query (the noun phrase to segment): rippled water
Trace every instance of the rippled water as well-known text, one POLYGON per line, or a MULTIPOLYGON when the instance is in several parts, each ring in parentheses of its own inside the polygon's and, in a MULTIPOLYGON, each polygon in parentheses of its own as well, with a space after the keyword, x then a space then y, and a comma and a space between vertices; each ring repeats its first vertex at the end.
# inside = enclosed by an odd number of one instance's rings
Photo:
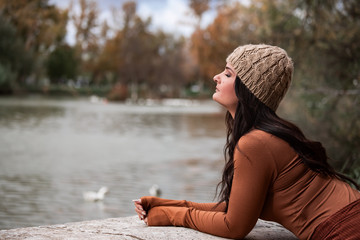
POLYGON ((142 105, 107 103, 100 102, 93 103, 87 99, 49 99, 32 97, 24 99, 0 98, 0 229, 4 229, 96 219, 134 215, 133 206, 131 200, 149 194, 148 189, 154 184, 159 184, 164 198, 183 199, 203 202, 213 200, 216 185, 220 178, 223 163, 222 153, 225 137, 223 114, 219 106, 211 101, 184 101, 170 100, 163 102, 146 102, 142 105), (110 190, 103 202, 88 202, 83 199, 82 192, 91 190, 96 191, 102 186, 107 186, 110 190))

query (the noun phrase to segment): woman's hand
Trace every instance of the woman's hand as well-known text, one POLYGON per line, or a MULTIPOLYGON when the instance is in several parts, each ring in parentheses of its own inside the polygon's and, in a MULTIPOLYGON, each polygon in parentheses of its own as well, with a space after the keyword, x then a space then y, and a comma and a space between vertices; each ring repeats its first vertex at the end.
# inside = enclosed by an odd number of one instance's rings
POLYGON ((147 219, 147 215, 143 208, 143 206, 141 204, 141 199, 135 199, 137 200, 133 200, 135 206, 135 210, 137 213, 140 219, 141 220, 142 220, 147 224, 148 224, 147 219))

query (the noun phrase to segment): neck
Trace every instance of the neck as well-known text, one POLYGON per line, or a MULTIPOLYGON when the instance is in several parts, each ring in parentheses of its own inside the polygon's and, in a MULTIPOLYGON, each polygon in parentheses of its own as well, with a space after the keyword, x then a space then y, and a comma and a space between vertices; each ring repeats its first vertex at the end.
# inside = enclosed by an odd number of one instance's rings
POLYGON ((229 112, 233 119, 235 118, 235 112, 233 111, 229 111, 229 112))

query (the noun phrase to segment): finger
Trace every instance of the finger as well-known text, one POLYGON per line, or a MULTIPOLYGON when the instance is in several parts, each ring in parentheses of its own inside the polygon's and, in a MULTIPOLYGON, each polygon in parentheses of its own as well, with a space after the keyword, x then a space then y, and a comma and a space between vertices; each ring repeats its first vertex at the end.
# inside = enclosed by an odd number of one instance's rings
POLYGON ((147 225, 148 225, 148 221, 147 216, 144 220, 144 221, 146 224, 147 225))
POLYGON ((137 208, 135 208, 135 210, 139 216, 141 215, 142 216, 146 216, 146 212, 143 210, 141 210, 137 208))
POLYGON ((138 216, 140 220, 144 220, 145 216, 143 215, 138 213, 138 216))
POLYGON ((140 204, 134 203, 135 207, 140 208, 138 209, 143 209, 143 208, 140 204))
POLYGON ((135 205, 135 209, 139 210, 140 211, 145 212, 143 208, 140 206, 135 205))
POLYGON ((140 210, 143 211, 144 211, 143 207, 140 205, 136 205, 135 203, 135 207, 140 210))
POLYGON ((141 201, 140 199, 137 200, 131 200, 133 201, 135 206, 141 206, 142 208, 141 201))
POLYGON ((143 215, 142 211, 139 209, 135 207, 135 210, 137 214, 142 215, 143 215))

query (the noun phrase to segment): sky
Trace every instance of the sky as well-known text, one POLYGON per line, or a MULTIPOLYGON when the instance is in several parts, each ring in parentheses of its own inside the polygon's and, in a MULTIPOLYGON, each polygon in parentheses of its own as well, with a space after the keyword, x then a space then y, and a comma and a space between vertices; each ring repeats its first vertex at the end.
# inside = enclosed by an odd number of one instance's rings
MULTIPOLYGON (((176 36, 180 36, 182 35, 186 37, 190 36, 193 30, 193 27, 196 22, 196 20, 192 14, 188 4, 188 0, 137 0, 137 13, 143 20, 150 16, 152 17, 152 26, 153 30, 161 29, 165 32, 174 34, 176 36)), ((111 8, 121 9, 123 3, 128 0, 95 0, 100 10, 100 14, 99 18, 101 21, 105 19, 111 20, 111 8)), ((205 27, 213 21, 216 15, 216 10, 212 8, 205 12, 200 26, 205 27)), ((67 27, 68 33, 65 40, 70 44, 74 43, 75 28, 70 22, 67 27)), ((50 0, 49 2, 61 8, 67 8, 70 4, 70 0, 50 0)), ((73 6, 76 10, 76 4, 73 6)), ((73 3, 78 3, 76 0, 73 3)))

